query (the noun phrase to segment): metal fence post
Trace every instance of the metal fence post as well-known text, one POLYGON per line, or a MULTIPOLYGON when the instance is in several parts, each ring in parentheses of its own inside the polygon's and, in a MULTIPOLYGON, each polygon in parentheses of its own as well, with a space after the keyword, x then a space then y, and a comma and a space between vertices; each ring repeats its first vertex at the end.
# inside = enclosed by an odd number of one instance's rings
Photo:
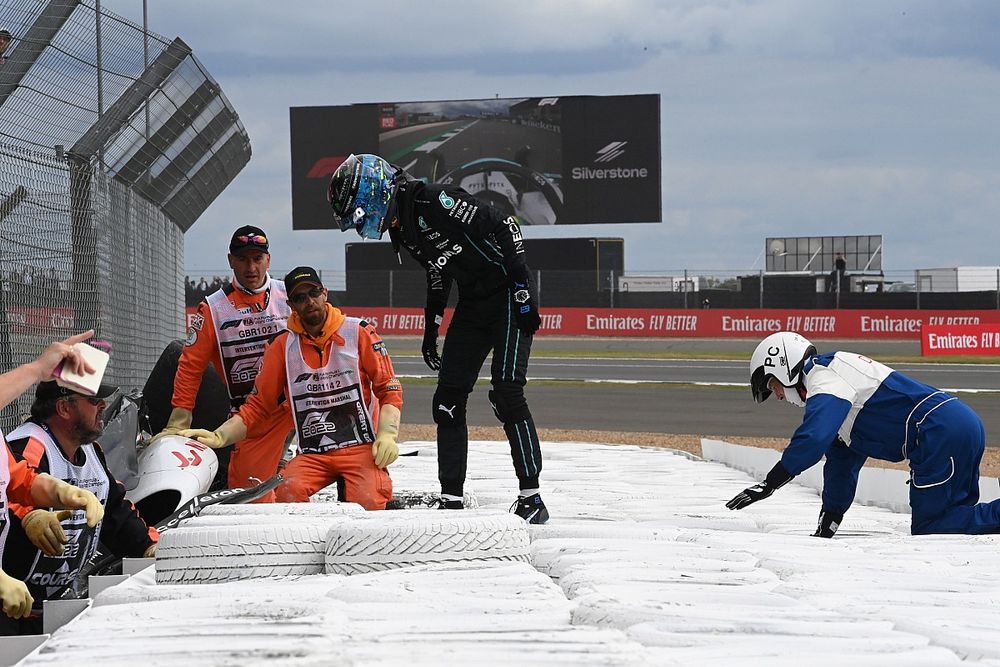
POLYGON ((687 309, 688 307, 688 272, 686 268, 684 271, 683 289, 684 297, 684 308, 687 309))
POLYGON ((764 270, 760 268, 759 273, 759 308, 763 310, 764 304, 764 270))
MULTIPOLYGON (((104 115, 104 78, 102 24, 102 17, 101 0, 95 0, 95 34, 96 56, 97 91, 97 117, 99 121, 104 115)), ((98 152, 98 159, 100 164, 104 165, 104 146, 102 146, 98 152)))
POLYGON ((542 292, 541 283, 541 279, 542 271, 536 268, 536 286, 537 306, 540 307, 542 302, 541 297, 542 292))
POLYGON ((920 297, 922 288, 920 271, 919 269, 915 271, 916 297, 916 309, 919 310, 920 308, 920 297))
POLYGON ((393 297, 394 275, 395 271, 390 270, 389 273, 388 298, 388 306, 391 311, 393 304, 393 297))

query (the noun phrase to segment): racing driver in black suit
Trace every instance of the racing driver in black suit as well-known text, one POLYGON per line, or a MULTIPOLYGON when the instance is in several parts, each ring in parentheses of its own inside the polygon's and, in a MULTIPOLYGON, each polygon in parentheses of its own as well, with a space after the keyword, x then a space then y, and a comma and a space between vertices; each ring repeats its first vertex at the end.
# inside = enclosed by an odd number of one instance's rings
POLYGON ((423 183, 376 155, 351 155, 333 174, 327 196, 340 230, 355 229, 362 238, 380 239, 387 230, 395 248, 402 246, 427 269, 427 296, 422 353, 426 364, 439 375, 433 402, 433 417, 437 425, 438 461, 442 509, 462 509, 468 452, 467 402, 486 357, 492 350, 490 402, 507 435, 520 490, 512 510, 529 523, 545 523, 550 517, 538 491, 542 459, 537 432, 523 392, 532 338, 540 325, 534 288, 526 261, 519 225, 513 216, 505 219, 459 187, 423 183), (458 286, 459 298, 439 357, 437 338, 453 280, 458 286))

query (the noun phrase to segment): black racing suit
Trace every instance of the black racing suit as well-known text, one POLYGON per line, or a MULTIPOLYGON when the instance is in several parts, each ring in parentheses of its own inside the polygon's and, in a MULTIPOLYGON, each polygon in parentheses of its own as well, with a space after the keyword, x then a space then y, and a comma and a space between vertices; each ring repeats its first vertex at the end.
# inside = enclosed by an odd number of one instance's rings
POLYGON ((533 291, 519 227, 514 217, 504 219, 461 188, 408 181, 398 187, 395 203, 401 227, 394 237, 419 262, 427 268, 427 301, 425 325, 435 333, 446 306, 452 282, 458 283, 459 299, 445 338, 432 410, 437 427, 439 476, 442 493, 461 497, 467 469, 468 439, 466 404, 487 355, 493 350, 489 398, 509 440, 514 467, 522 490, 537 488, 542 459, 537 432, 523 392, 532 336, 519 328, 518 312, 533 291))

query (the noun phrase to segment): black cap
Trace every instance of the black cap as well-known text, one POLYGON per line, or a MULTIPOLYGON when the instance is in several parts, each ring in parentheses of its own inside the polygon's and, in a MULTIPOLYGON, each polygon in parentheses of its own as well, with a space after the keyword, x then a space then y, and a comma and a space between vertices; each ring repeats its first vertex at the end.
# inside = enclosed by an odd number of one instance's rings
POLYGON ((306 284, 312 284, 323 288, 323 283, 315 269, 305 266, 301 266, 295 268, 288 272, 284 278, 286 293, 290 295, 299 285, 306 284))
POLYGON ((0 29, 0 37, 5 37, 9 39, 9 40, 13 38, 11 34, 8 30, 4 29, 0 29))
POLYGON ((250 225, 246 225, 241 227, 235 231, 231 239, 229 247, 229 253, 234 254, 246 249, 255 249, 265 253, 269 253, 269 244, 265 233, 260 228, 250 225))
POLYGON ((35 397, 36 400, 45 400, 79 396, 90 398, 98 398, 102 399, 107 398, 114 394, 118 390, 117 386, 102 383, 99 387, 96 394, 92 396, 71 389, 58 384, 55 380, 42 382, 37 385, 35 397))

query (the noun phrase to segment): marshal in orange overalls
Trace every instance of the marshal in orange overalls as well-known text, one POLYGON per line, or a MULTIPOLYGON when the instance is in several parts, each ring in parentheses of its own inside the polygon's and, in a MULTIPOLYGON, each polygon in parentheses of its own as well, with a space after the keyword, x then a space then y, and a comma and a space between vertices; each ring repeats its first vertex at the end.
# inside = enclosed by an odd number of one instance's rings
POLYGON ((375 440, 379 406, 387 404, 402 408, 402 388, 395 374, 384 344, 371 324, 354 318, 346 318, 339 309, 325 303, 328 312, 322 333, 315 338, 307 334, 294 312, 288 322, 288 331, 281 334, 267 347, 255 389, 238 412, 249 430, 259 421, 267 418, 280 403, 286 416, 294 420, 301 451, 282 471, 285 481, 276 491, 278 502, 305 502, 313 494, 341 477, 345 482, 345 500, 360 504, 368 510, 384 509, 392 494, 392 485, 387 471, 375 466, 371 444, 375 440))
MULTIPOLYGON (((253 387, 266 343, 284 328, 289 309, 282 280, 271 278, 266 288, 255 294, 248 293, 232 283, 202 301, 188 331, 188 337, 177 366, 172 402, 172 407, 193 410, 203 373, 210 362, 227 386, 234 411, 239 408, 253 387)), ((293 426, 290 414, 284 410, 272 410, 269 414, 260 416, 252 425, 248 424, 247 437, 234 445, 228 469, 229 488, 252 487, 275 474, 283 453, 286 440, 293 426)), ((255 502, 274 502, 275 494, 270 492, 255 502)))

